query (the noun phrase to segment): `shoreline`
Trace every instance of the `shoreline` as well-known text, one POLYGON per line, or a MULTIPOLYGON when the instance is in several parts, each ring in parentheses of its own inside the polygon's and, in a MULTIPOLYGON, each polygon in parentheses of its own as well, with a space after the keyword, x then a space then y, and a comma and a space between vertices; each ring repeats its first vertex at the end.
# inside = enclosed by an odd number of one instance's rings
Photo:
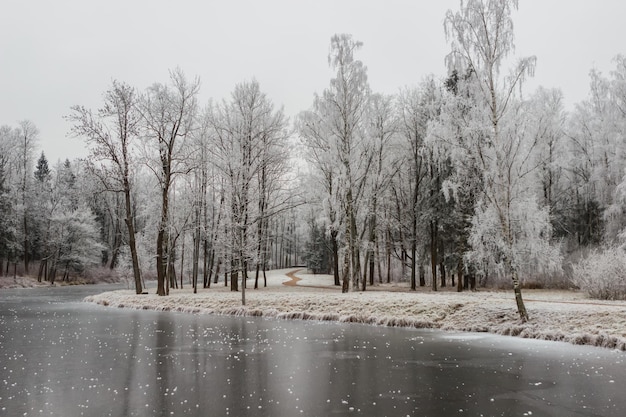
POLYGON ((525 301, 531 320, 524 324, 518 318, 512 293, 500 291, 457 292, 447 291, 436 292, 410 291, 400 285, 387 289, 377 286, 368 291, 343 294, 326 276, 313 276, 293 270, 268 272, 268 286, 253 290, 253 281, 249 279, 246 294, 247 306, 241 306, 241 293, 219 285, 193 293, 191 288, 170 290, 170 296, 160 297, 154 294, 138 295, 129 290, 112 291, 86 297, 84 301, 110 307, 203 314, 245 316, 357 323, 384 326, 422 328, 461 332, 486 332, 501 335, 564 342, 626 351, 626 302, 591 300, 576 291, 525 290, 525 301))

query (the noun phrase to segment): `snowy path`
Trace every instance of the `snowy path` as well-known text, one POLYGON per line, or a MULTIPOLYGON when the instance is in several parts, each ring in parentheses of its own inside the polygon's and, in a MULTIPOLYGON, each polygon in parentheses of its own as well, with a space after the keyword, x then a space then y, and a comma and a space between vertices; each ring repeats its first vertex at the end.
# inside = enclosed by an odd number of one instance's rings
POLYGON ((287 277, 291 278, 291 280, 282 282, 283 285, 290 286, 296 286, 298 282, 302 280, 302 279, 295 276, 296 273, 300 271, 300 269, 296 269, 286 274, 287 277))

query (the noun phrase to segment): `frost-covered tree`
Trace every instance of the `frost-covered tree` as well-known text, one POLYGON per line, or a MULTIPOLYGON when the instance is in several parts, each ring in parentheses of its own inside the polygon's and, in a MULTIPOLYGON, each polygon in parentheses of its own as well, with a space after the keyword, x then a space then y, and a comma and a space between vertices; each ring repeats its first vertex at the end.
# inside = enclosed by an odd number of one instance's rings
POLYGON ((137 167, 132 153, 138 139, 140 118, 137 108, 138 96, 134 88, 122 82, 113 81, 112 86, 104 93, 104 106, 95 112, 80 106, 72 106, 72 114, 67 118, 73 123, 72 134, 85 140, 90 152, 89 158, 93 165, 92 174, 98 178, 106 191, 122 194, 124 199, 124 212, 123 216, 128 234, 128 242, 136 293, 142 293, 141 273, 135 240, 136 236, 134 205, 133 198, 134 177, 137 167))
POLYGON ((32 186, 34 167, 35 150, 39 137, 39 131, 35 124, 29 120, 24 120, 19 122, 19 126, 14 130, 16 157, 14 168, 16 171, 19 182, 16 188, 16 202, 21 224, 20 236, 22 243, 22 254, 25 273, 28 274, 33 242, 33 216, 30 197, 32 190, 32 186))
POLYGON ((332 36, 328 60, 331 68, 335 73, 335 77, 331 79, 330 85, 320 96, 316 96, 311 113, 303 117, 304 130, 300 131, 309 142, 314 141, 313 146, 324 152, 323 157, 329 157, 328 161, 318 158, 324 164, 329 163, 333 170, 323 168, 322 172, 333 175, 325 181, 336 188, 331 194, 337 199, 334 207, 340 207, 341 212, 330 227, 336 227, 337 221, 341 221, 341 229, 339 233, 343 232, 344 247, 342 273, 342 291, 347 292, 350 287, 357 289, 361 278, 361 245, 358 221, 359 209, 366 186, 366 178, 373 154, 365 128, 370 93, 366 68, 360 60, 356 59, 355 54, 361 47, 363 43, 353 40, 349 34, 341 34, 332 36))
POLYGON ((598 243, 600 237, 610 244, 619 243, 620 236, 626 228, 626 212, 623 193, 626 168, 626 144, 623 139, 626 134, 626 56, 619 55, 614 59, 615 69, 606 77, 597 70, 592 70, 590 74, 591 80, 589 98, 576 106, 567 130, 571 145, 576 152, 572 160, 579 186, 582 203, 578 211, 580 219, 588 218, 588 230, 579 230, 583 237, 590 237, 591 243, 598 243))
MULTIPOLYGON (((341 285, 339 269, 339 219, 341 208, 339 207, 338 186, 339 169, 336 165, 330 142, 331 138, 330 131, 326 123, 325 115, 321 113, 322 109, 314 104, 314 109, 301 112, 296 119, 296 129, 304 146, 304 156, 312 170, 307 181, 308 186, 307 199, 310 204, 321 208, 320 213, 321 221, 327 224, 327 232, 331 244, 332 260, 331 262, 335 285, 341 285)), ((316 96, 315 103, 318 103, 319 97, 316 96)))
POLYGON ((552 219, 553 227, 557 236, 563 236, 565 232, 563 213, 565 209, 565 189, 567 157, 564 128, 566 117, 563 106, 563 96, 561 91, 557 89, 548 89, 539 87, 529 100, 530 129, 528 133, 536 144, 535 154, 532 156, 537 166, 535 173, 538 186, 537 194, 542 205, 548 209, 552 219))
POLYGON ((12 221, 14 218, 12 205, 7 182, 7 175, 5 174, 8 163, 8 155, 0 152, 0 276, 3 272, 4 259, 7 263, 13 258, 16 251, 17 244, 16 237, 15 225, 12 221))
POLYGON ((248 268, 253 265, 259 265, 265 232, 269 219, 279 211, 287 207, 281 196, 274 193, 283 174, 287 148, 286 120, 282 109, 275 110, 273 104, 261 90, 258 81, 239 83, 235 88, 229 102, 225 101, 210 108, 207 117, 212 130, 210 149, 216 167, 223 179, 225 206, 230 209, 225 211, 225 225, 228 237, 227 241, 222 241, 230 248, 231 290, 238 290, 237 280, 240 272, 242 281, 242 304, 245 304, 245 288, 248 268))
POLYGON ((55 268, 51 275, 51 282, 54 282, 55 275, 62 270, 62 280, 68 281, 70 272, 82 272, 88 267, 99 263, 104 247, 99 241, 98 225, 94 215, 88 207, 81 205, 73 209, 60 211, 51 218, 53 232, 51 240, 55 250, 55 268))
POLYGON ((161 200, 159 224, 156 241, 157 294, 162 296, 166 295, 167 268, 169 260, 169 225, 170 209, 169 204, 170 190, 174 177, 185 170, 185 161, 192 148, 186 147, 186 142, 194 127, 197 110, 197 97, 201 83, 198 78, 189 81, 180 68, 170 72, 170 84, 156 83, 149 87, 141 98, 138 107, 142 120, 142 132, 149 150, 148 162, 147 166, 155 175, 158 181, 161 200))
POLYGON ((394 157, 393 151, 398 149, 398 132, 400 128, 400 122, 396 111, 394 97, 380 94, 371 94, 366 119, 366 131, 369 138, 372 154, 372 158, 368 175, 366 179, 366 189, 364 198, 367 202, 368 209, 364 227, 367 231, 366 273, 364 275, 361 288, 365 291, 368 278, 370 285, 374 285, 374 275, 376 262, 378 265, 379 282, 382 282, 382 276, 380 258, 380 233, 379 220, 382 216, 382 207, 384 203, 384 198, 393 178, 400 166, 398 159, 394 157))
POLYGON ((479 265, 488 260, 502 269, 512 280, 519 316, 522 321, 529 320, 522 296, 519 274, 523 266, 533 258, 545 260, 538 265, 552 266, 559 255, 557 250, 545 251, 550 247, 551 227, 547 210, 537 204, 528 186, 528 178, 534 167, 528 163, 536 143, 529 141, 524 126, 525 121, 524 107, 517 99, 516 92, 527 75, 532 75, 536 59, 532 57, 519 59, 507 75, 502 75, 501 67, 514 51, 514 38, 512 12, 519 5, 516 0, 470 0, 462 3, 459 12, 447 11, 444 24, 447 37, 450 41, 452 50, 448 58, 449 71, 456 69, 459 73, 469 73, 475 107, 471 113, 472 121, 466 128, 475 139, 470 151, 479 164, 483 180, 483 191, 478 197, 472 230, 472 251, 467 255, 467 260, 479 265), (531 226, 527 223, 528 218, 537 222, 531 226))
MULTIPOLYGON (((425 219, 424 214, 426 199, 426 190, 425 185, 428 173, 428 159, 425 142, 428 132, 428 126, 435 116, 435 88, 433 79, 427 79, 418 87, 404 89, 399 96, 398 103, 400 147, 402 160, 402 168, 398 172, 394 195, 397 207, 395 219, 398 224, 399 232, 398 240, 401 242, 402 252, 408 251, 409 255, 411 288, 416 290, 417 282, 417 269, 421 263, 422 251, 420 246, 424 243, 422 237, 424 231, 421 225, 425 219)), ((420 285, 425 285, 424 276, 420 275, 420 285)), ((406 259, 401 259, 404 265, 406 259)))

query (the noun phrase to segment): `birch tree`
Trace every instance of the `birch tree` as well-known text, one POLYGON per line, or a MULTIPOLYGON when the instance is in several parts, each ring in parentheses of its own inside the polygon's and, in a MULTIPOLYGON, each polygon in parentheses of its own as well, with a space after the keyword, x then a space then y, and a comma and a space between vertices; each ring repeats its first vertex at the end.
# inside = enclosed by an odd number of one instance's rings
MULTIPOLYGON (((330 85, 321 96, 316 96, 312 111, 308 118, 310 122, 320 124, 316 129, 309 128, 307 135, 320 141, 318 147, 332 159, 328 163, 337 168, 337 196, 341 204, 341 210, 344 247, 342 273, 342 291, 347 292, 350 288, 357 289, 361 278, 360 236, 358 230, 358 211, 365 189, 367 172, 372 160, 372 154, 366 134, 365 127, 370 91, 367 79, 367 71, 363 63, 355 58, 355 53, 362 47, 362 43, 354 40, 347 33, 332 36, 328 61, 336 76, 330 80, 330 85)), ((327 175, 335 173, 325 169, 327 175)))
POLYGON ((531 168, 526 164, 531 150, 525 143, 518 116, 520 107, 516 102, 516 90, 527 76, 532 75, 536 59, 532 57, 521 58, 507 75, 502 76, 501 69, 504 62, 514 51, 514 37, 512 13, 518 6, 517 0, 462 0, 459 12, 448 11, 444 22, 445 32, 452 50, 447 59, 450 70, 456 69, 460 73, 471 72, 476 110, 473 115, 475 121, 472 128, 479 132, 479 140, 473 144, 472 153, 477 156, 484 180, 484 191, 478 201, 472 229, 474 254, 484 254, 481 239, 485 239, 495 262, 502 265, 505 272, 511 276, 519 316, 522 321, 527 321, 529 317, 522 297, 519 272, 524 255, 517 250, 520 242, 529 243, 527 250, 540 250, 539 246, 534 246, 528 238, 532 235, 536 243, 544 243, 550 235, 549 219, 538 205, 525 196, 521 178, 531 168), (524 235, 518 227, 525 220, 519 217, 525 212, 535 219, 542 222, 533 233, 524 235))

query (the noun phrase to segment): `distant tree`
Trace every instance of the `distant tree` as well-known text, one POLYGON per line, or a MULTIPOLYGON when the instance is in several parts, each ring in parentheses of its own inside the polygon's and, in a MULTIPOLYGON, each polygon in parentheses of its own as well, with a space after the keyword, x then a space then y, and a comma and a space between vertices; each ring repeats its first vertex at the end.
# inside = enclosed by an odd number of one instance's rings
POLYGON ((17 163, 15 165, 19 178, 19 185, 17 189, 18 198, 17 202, 21 219, 22 227, 21 226, 22 253, 25 273, 28 274, 31 257, 32 236, 31 235, 33 231, 31 227, 33 221, 31 209, 30 198, 33 172, 34 154, 39 135, 39 131, 33 122, 27 120, 19 121, 19 127, 15 130, 17 163))
POLYGON ((11 220, 14 219, 13 208, 7 183, 7 178, 5 171, 8 164, 7 155, 0 152, 0 276, 3 272, 3 263, 6 258, 8 268, 8 263, 13 257, 15 253, 17 245, 15 230, 15 226, 11 220))
POLYGON ((88 267, 99 263, 104 247, 99 241, 98 226, 95 217, 89 208, 83 205, 73 209, 60 211, 52 217, 52 225, 53 231, 52 244, 55 248, 55 267, 51 275, 51 282, 54 283, 55 276, 62 268, 62 280, 68 281, 71 272, 81 273, 88 267))
POLYGON ((328 274, 331 269, 331 259, 329 255, 331 252, 331 244, 328 237, 326 236, 323 225, 318 225, 315 218, 313 216, 309 222, 309 236, 305 248, 305 252, 303 258, 307 265, 307 268, 315 274, 328 274))
POLYGON ((311 188, 308 192, 309 202, 319 206, 323 215, 328 221, 327 232, 331 243, 332 261, 332 268, 335 286, 341 285, 339 269, 339 218, 340 212, 338 190, 339 170, 335 162, 330 142, 331 138, 330 130, 326 124, 325 115, 321 113, 321 108, 317 104, 320 97, 316 97, 316 103, 313 110, 300 112, 296 120, 296 128, 304 146, 304 157, 314 170, 310 176, 311 188))
MULTIPOLYGON (((436 118, 436 89, 433 78, 426 80, 417 88, 403 90, 399 95, 398 104, 398 110, 400 121, 399 132, 404 166, 408 175, 397 183, 395 194, 399 211, 395 216, 406 218, 406 222, 400 222, 399 238, 402 242, 403 251, 408 249, 404 241, 407 240, 411 267, 410 275, 411 289, 416 290, 417 280, 418 257, 420 253, 419 246, 421 241, 420 236, 424 231, 419 227, 425 219, 430 225, 431 219, 426 219, 424 215, 425 203, 427 202, 426 185, 429 174, 428 165, 429 161, 425 141, 428 136, 428 124, 436 118)), ((420 276, 420 287, 426 284, 420 276)))
POLYGON ((50 215, 56 202, 53 198, 52 179, 52 172, 49 167, 47 159, 43 151, 37 162, 36 169, 34 173, 35 180, 32 186, 33 190, 31 200, 33 223, 32 221, 33 231, 33 253, 40 261, 39 272, 37 278, 40 283, 42 278, 47 278, 48 266, 48 261, 50 257, 50 249, 49 245, 50 231, 50 215))
MULTIPOLYGON (((374 285, 374 277, 376 261, 378 261, 378 271, 379 281, 382 282, 382 276, 380 264, 379 236, 380 234, 379 219, 382 215, 383 200, 394 176, 399 167, 398 160, 393 158, 393 149, 397 146, 400 123, 395 107, 394 97, 377 94, 372 94, 370 98, 369 107, 367 114, 366 130, 370 140, 373 151, 371 166, 367 180, 365 196, 368 206, 368 212, 366 218, 366 226, 368 238, 366 260, 367 270, 365 275, 369 275, 369 285, 374 285)), ((364 276, 361 289, 365 291, 367 280, 364 276)))
POLYGON ((577 190, 575 217, 573 218, 580 241, 586 244, 596 244, 603 241, 611 245, 621 244, 626 226, 626 211, 624 207, 624 190, 626 166, 626 147, 623 138, 626 133, 626 56, 619 55, 614 58, 615 67, 607 77, 595 69, 590 72, 590 91, 588 99, 577 105, 571 117, 567 132, 570 145, 574 151, 571 168, 576 180, 571 188, 577 190))
POLYGON ((50 171, 47 158, 45 156, 44 152, 42 151, 41 155, 37 162, 35 173, 35 179, 42 183, 49 179, 50 175, 50 171))

